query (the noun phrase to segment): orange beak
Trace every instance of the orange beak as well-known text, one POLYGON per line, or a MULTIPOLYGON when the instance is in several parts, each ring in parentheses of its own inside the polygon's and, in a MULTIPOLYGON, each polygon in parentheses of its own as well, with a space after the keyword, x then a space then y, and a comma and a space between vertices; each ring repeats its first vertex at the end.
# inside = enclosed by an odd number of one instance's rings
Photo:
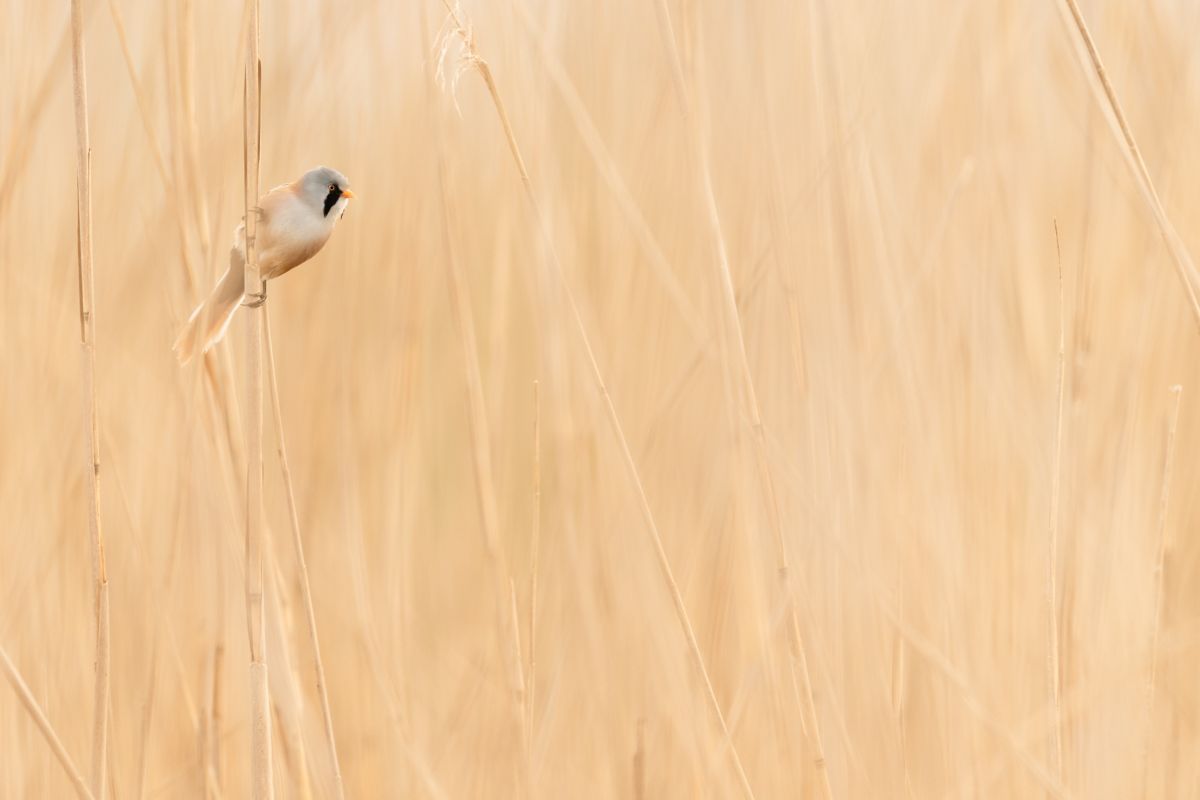
POLYGON ((342 189, 341 197, 349 199, 355 197, 355 194, 351 190, 347 189, 342 189))

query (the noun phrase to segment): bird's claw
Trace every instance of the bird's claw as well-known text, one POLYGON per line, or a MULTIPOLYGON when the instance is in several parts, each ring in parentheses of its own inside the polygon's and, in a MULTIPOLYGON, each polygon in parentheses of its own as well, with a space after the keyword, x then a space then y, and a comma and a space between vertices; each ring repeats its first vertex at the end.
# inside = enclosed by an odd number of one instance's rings
POLYGON ((264 287, 264 291, 260 293, 247 293, 243 300, 242 305, 248 308, 257 308, 263 305, 266 300, 266 292, 264 287))

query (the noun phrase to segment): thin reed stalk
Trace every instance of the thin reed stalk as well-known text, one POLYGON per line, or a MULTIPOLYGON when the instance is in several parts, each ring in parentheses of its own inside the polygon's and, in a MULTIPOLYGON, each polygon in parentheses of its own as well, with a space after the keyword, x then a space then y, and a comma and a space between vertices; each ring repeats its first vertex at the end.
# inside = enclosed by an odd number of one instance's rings
POLYGON ((266 656, 264 596, 264 547, 262 429, 263 401, 262 338, 263 324, 262 301, 264 289, 256 252, 257 207, 261 137, 261 63, 259 55, 259 0, 251 0, 246 45, 244 130, 245 286, 246 306, 246 495, 245 520, 246 542, 246 605, 249 645, 251 760, 252 796, 257 800, 269 800, 274 792, 271 738, 270 697, 266 656))
MULTIPOLYGON (((490 443, 491 437, 479 363, 474 318, 465 275, 457 253, 453 231, 454 217, 449 194, 450 179, 448 162, 438 114, 431 114, 431 121, 435 128, 433 137, 437 144, 437 169, 441 214, 441 229, 447 267, 447 281, 453 318, 458 329, 463 361, 476 500, 490 568, 500 645, 513 700, 513 711, 522 749, 520 773, 524 791, 528 794, 529 753, 528 712, 523 653, 520 643, 520 624, 515 595, 515 586, 500 536, 493 466, 490 443)), ((436 75, 431 73, 427 85, 431 101, 436 75)), ((428 27, 422 25, 422 36, 428 27)))
POLYGON ((502 127, 506 141, 522 182, 523 189, 546 249, 553 276, 566 298, 574 326, 584 350, 593 380, 601 396, 608 420, 621 451, 626 470, 637 497, 656 557, 690 653, 704 686, 707 699, 729 753, 738 783, 743 796, 752 800, 754 793, 731 735, 710 677, 683 599, 668 558, 636 464, 588 335, 573 291, 567 281, 543 212, 532 185, 526 165, 489 65, 479 54, 474 38, 460 11, 447 0, 442 0, 454 28, 450 33, 461 38, 465 52, 464 60, 466 67, 475 69, 485 84, 502 127))
POLYGON ((71 0, 73 86, 77 147, 77 207, 79 314, 83 376, 84 414, 87 452, 85 462, 95 621, 94 699, 90 785, 92 795, 100 800, 105 796, 107 777, 108 724, 110 695, 109 595, 101 524, 99 478, 100 472, 99 429, 97 405, 95 343, 95 306, 90 155, 90 145, 87 106, 86 63, 84 44, 84 21, 80 0, 71 0))
POLYGON ((1086 70, 1089 65, 1102 90, 1105 102, 1101 107, 1111 114, 1110 122, 1115 121, 1115 131, 1127 163, 1153 215, 1176 268, 1176 272, 1184 290, 1195 323, 1200 329, 1200 302, 1195 284, 1200 277, 1188 250, 1165 211, 1113 87, 1092 36, 1076 0, 1061 0, 1066 12, 1086 52, 1087 60, 1083 65, 1086 70))
MULTIPOLYGON (((537 655, 536 650, 538 582, 539 577, 541 524, 541 418, 539 381, 535 380, 533 384, 534 425, 533 430, 532 520, 531 527, 531 560, 528 623, 528 687, 526 705, 527 716, 526 727, 527 736, 532 736, 534 708, 536 696, 537 655)), ((527 751, 531 747, 527 743, 527 751)))
POLYGON ((1051 769, 1059 781, 1063 781, 1063 723, 1061 704, 1060 636, 1058 620, 1058 547, 1062 452, 1062 431, 1065 389, 1065 336, 1064 299, 1061 252, 1057 219, 1054 224, 1058 280, 1058 348, 1056 384, 1056 409, 1054 431, 1054 454, 1048 528, 1047 587, 1048 609, 1048 681, 1051 706, 1054 710, 1051 769))
MULTIPOLYGON (((723 334, 731 338, 741 383, 741 397, 750 418, 751 439, 763 502, 775 545, 776 571, 787 608, 791 675, 797 691, 803 727, 815 751, 814 761, 823 798, 831 798, 832 794, 806 653, 799 622, 788 551, 773 474, 766 450, 766 432, 749 363, 725 237, 713 185, 707 137, 702 127, 708 118, 708 99, 701 81, 693 73, 691 82, 696 86, 695 98, 687 95, 687 83, 683 85, 685 109, 695 105, 699 113, 685 121, 693 167, 699 177, 705 214, 711 231, 716 258, 721 304, 723 334)), ((678 48, 668 48, 672 57, 678 59, 678 48)), ((683 75, 683 67, 677 63, 676 68, 683 75)))
POLYGON ((263 310, 263 320, 270 398, 275 425, 278 454, 291 527, 293 548, 297 560, 309 638, 313 651, 317 689, 321 704, 325 736, 335 784, 335 796, 340 799, 345 797, 343 780, 337 750, 331 710, 327 690, 327 684, 320 647, 308 568, 304 552, 291 473, 287 457, 281 412, 274 350, 268 311, 264 303, 263 310))
POLYGON ((92 800, 94 796, 51 724, 4 648, 0 645, 0 663, 10 684, 16 693, 21 703, 34 721, 70 780, 78 796, 87 800, 92 800))
POLYGON ((1175 450, 1176 436, 1182 390, 1182 386, 1176 385, 1169 390, 1173 396, 1172 410, 1169 416, 1157 521, 1158 550, 1153 578, 1154 591, 1153 614, 1145 706, 1145 731, 1142 754, 1142 788, 1141 797, 1149 797, 1150 760, 1153 717, 1156 690, 1162 621, 1164 572, 1167 554, 1170 545, 1166 530, 1168 503, 1175 450))
POLYGON ((708 350, 708 338, 700 315, 673 271, 670 264, 644 214, 628 187, 583 100, 563 65, 547 45, 545 35, 534 22, 526 5, 519 0, 514 4, 519 19, 536 46, 536 50, 551 80, 560 94, 571 119, 596 168, 631 228, 638 244, 648 259, 653 273, 676 307, 694 342, 708 350))

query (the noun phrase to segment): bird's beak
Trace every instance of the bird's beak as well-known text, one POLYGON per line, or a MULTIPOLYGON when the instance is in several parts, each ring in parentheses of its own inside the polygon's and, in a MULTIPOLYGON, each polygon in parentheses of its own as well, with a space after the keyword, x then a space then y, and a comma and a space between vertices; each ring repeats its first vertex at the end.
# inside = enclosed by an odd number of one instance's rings
POLYGON ((351 190, 347 189, 342 189, 341 197, 349 199, 355 197, 355 194, 351 190))

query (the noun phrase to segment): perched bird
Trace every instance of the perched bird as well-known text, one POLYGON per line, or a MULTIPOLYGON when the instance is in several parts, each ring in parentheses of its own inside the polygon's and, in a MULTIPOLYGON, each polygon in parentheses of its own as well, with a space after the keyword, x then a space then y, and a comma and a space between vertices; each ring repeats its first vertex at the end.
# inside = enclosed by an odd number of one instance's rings
MULTIPOLYGON (((257 208, 256 253, 265 290, 265 281, 278 277, 313 257, 325 244, 353 194, 344 175, 329 167, 315 167, 293 182, 274 188, 261 198, 257 208)), ((228 268, 207 298, 196 307, 175 342, 174 350, 180 362, 185 364, 198 354, 206 352, 222 338, 244 297, 245 241, 245 220, 236 230, 228 268)))

